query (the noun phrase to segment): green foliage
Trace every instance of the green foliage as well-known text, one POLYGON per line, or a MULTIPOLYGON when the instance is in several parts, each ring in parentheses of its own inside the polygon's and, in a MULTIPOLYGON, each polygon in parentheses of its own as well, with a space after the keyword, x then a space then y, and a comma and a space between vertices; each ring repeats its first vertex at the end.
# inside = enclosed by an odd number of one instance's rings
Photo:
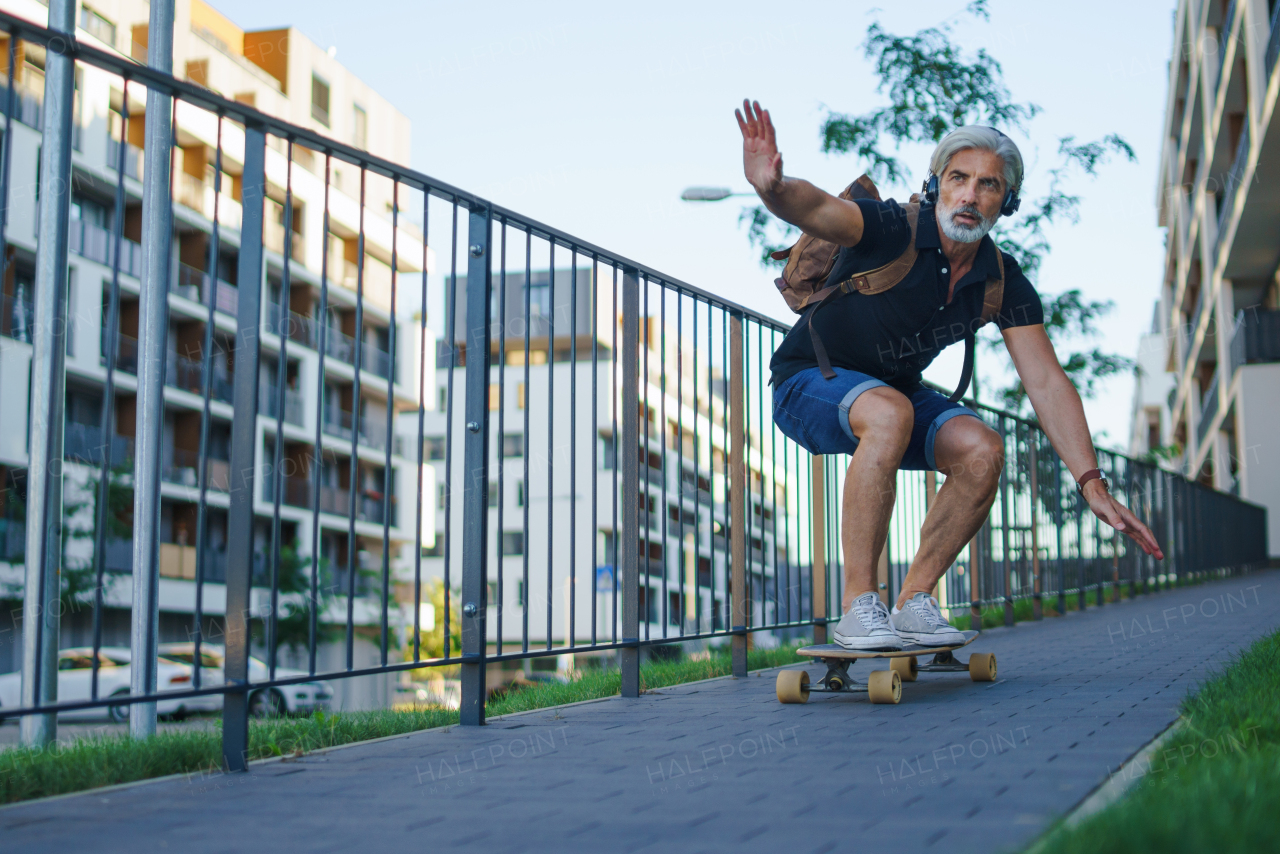
MULTIPOLYGON (((429 580, 424 584, 423 601, 433 605, 435 617, 434 626, 430 631, 420 631, 419 654, 422 659, 440 658, 461 655, 461 623, 457 603, 460 594, 456 590, 446 598, 446 589, 442 580, 437 578, 429 580), (449 643, 447 652, 445 646, 445 622, 446 604, 449 617, 449 643)), ((413 643, 405 643, 403 652, 405 661, 412 661, 414 657, 413 643)))
MULTIPOLYGON (((968 124, 984 124, 1023 131, 1042 110, 1036 103, 1015 101, 1004 82, 1002 66, 982 48, 969 57, 953 39, 948 22, 903 37, 887 32, 878 21, 869 25, 863 47, 878 79, 877 91, 888 96, 888 104, 858 115, 828 110, 821 129, 822 151, 831 154, 854 154, 873 178, 892 183, 904 183, 910 172, 895 154, 904 143, 935 144, 954 128, 968 124)), ((1001 222, 992 236, 997 245, 1016 259, 1033 284, 1051 247, 1047 227, 1079 221, 1080 197, 1067 189, 1081 178, 1097 176, 1100 167, 1116 157, 1135 163, 1136 156, 1130 144, 1114 133, 1093 142, 1077 142, 1073 135, 1058 139, 1058 164, 1048 170, 1044 193, 1024 200, 1019 215, 1001 222)), ((1046 327, 1057 346, 1097 337, 1096 321, 1115 308, 1111 301, 1085 301, 1077 289, 1045 297, 1046 327)), ((1068 351, 1062 364, 1084 398, 1093 398, 1104 381, 1133 367, 1131 359, 1090 346, 1068 351)), ((776 266, 769 253, 793 243, 798 230, 773 218, 763 206, 743 210, 738 223, 746 226, 749 241, 760 250, 763 266, 776 266)), ((1015 411, 1027 410, 1025 390, 1017 379, 1011 386, 996 391, 1001 404, 1015 411)), ((982 20, 991 20, 986 0, 973 0, 964 12, 982 20)), ((983 336, 989 347, 998 344, 995 338, 983 336)))
MULTIPOLYGON (((309 647, 312 613, 316 612, 316 626, 317 644, 336 639, 343 631, 340 626, 323 623, 319 618, 335 599, 328 558, 321 558, 315 563, 314 570, 317 575, 316 596, 311 596, 311 582, 313 562, 310 556, 300 554, 300 543, 296 539, 291 543, 281 545, 277 582, 280 595, 275 630, 276 649, 285 646, 295 650, 309 647)), ((261 584, 271 585, 270 576, 254 580, 261 584)))

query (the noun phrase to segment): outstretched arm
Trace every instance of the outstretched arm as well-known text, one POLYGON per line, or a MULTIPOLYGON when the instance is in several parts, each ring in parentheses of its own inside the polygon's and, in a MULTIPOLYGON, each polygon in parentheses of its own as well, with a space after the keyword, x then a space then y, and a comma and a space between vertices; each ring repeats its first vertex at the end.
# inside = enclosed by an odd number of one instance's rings
POLYGON ((863 217, 857 205, 829 194, 804 180, 784 177, 782 171, 782 157, 777 148, 775 132, 768 111, 761 108, 758 103, 744 100, 742 111, 734 111, 743 136, 744 173, 765 205, 774 215, 799 228, 805 233, 844 246, 854 246, 862 239, 863 217))
MULTIPOLYGON (((1038 417, 1052 445, 1075 479, 1097 466, 1097 460, 1079 393, 1062 369, 1043 324, 1004 329, 1003 336, 1019 376, 1038 417)), ((1131 539, 1149 555, 1162 559, 1163 552, 1149 528, 1105 489, 1101 481, 1094 479, 1083 486, 1084 497, 1096 516, 1131 539)))

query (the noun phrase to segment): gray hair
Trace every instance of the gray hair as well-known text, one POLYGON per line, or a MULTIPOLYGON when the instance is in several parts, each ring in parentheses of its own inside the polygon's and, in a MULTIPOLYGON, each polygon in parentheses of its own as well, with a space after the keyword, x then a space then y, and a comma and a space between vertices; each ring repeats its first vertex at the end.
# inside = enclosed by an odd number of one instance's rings
POLYGON ((953 156, 964 150, 975 149, 990 151, 1002 159, 1004 166, 1003 176, 1007 188, 1020 189, 1023 177, 1023 161, 1019 149, 1009 137, 991 127, 976 125, 968 125, 955 129, 940 141, 932 154, 929 166, 931 172, 941 178, 953 156))

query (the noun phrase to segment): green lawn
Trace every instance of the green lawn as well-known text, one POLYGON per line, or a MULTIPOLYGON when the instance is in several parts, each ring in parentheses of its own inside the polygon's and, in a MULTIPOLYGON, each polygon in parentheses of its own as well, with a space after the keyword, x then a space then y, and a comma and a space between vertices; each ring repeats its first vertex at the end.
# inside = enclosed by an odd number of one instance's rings
POLYGON ((1186 724, 1153 756, 1149 769, 1124 799, 1073 828, 1061 828, 1048 835, 1042 854, 1140 854, 1144 852, 1184 852, 1188 854, 1274 851, 1280 849, 1280 835, 1275 826, 1280 807, 1280 635, 1278 631, 1258 641, 1181 704, 1186 724))
MULTIPOLYGON (((221 732, 216 728, 161 733, 143 742, 124 736, 86 738, 42 751, 16 747, 0 752, 0 804, 180 773, 216 773, 221 763, 221 732)), ((301 754, 324 748, 454 724, 458 721, 458 712, 439 708, 317 714, 304 718, 283 718, 250 722, 250 759, 301 754)), ((619 692, 620 678, 617 670, 586 670, 569 684, 541 683, 509 693, 488 703, 486 713, 489 717, 615 695, 619 692)), ((730 660, 726 652, 703 660, 652 661, 641 668, 642 688, 652 689, 730 674, 730 660)), ((796 644, 772 650, 752 650, 748 657, 748 668, 755 670, 796 662, 796 644)))

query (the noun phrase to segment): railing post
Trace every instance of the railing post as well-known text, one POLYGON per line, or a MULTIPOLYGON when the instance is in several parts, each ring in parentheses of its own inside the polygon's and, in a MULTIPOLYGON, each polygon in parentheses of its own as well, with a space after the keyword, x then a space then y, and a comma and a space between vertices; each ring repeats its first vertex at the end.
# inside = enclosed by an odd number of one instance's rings
POLYGON ((749 605, 745 576, 746 546, 746 492, 748 487, 745 466, 744 364, 742 315, 734 312, 730 318, 730 363, 728 367, 730 444, 729 455, 730 479, 730 527, 731 531, 730 560, 730 623, 732 634, 732 671, 734 676, 747 677, 747 618, 749 605))
POLYGON ((262 291, 265 178, 265 134, 261 128, 250 125, 245 128, 245 159, 242 184, 243 208, 238 269, 239 292, 233 395, 235 416, 232 421, 226 586, 226 639, 225 680, 232 689, 225 694, 223 716, 223 762, 229 771, 247 771, 248 752, 249 660, 251 603, 250 597, 254 544, 254 505, 260 351, 260 311, 262 291))
POLYGON ((974 535, 969 544, 969 572, 970 594, 970 629, 981 631, 982 627, 981 598, 981 571, 980 542, 985 525, 984 523, 974 535))
POLYGON ((486 678, 486 641, 488 526, 488 482, 491 264, 490 255, 492 220, 487 206, 478 205, 470 210, 468 233, 468 259, 466 293, 465 439, 464 444, 462 595, 461 642, 462 646, 460 723, 470 726, 480 726, 485 724, 486 678))
MULTIPOLYGON (((37 246, 31 386, 31 427, 26 529, 26 564, 23 617, 22 705, 42 705, 57 702, 57 661, 59 645, 63 503, 62 482, 64 428, 68 245, 74 64, 67 41, 55 38, 47 50, 40 172, 39 242, 37 246), (53 49, 59 40, 63 49, 53 49)), ((42 748, 56 740, 56 713, 23 716, 19 727, 22 744, 42 748)), ((76 4, 73 0, 53 0, 49 5, 49 26, 54 30, 74 37, 76 4)), ((4 141, 6 153, 13 143, 10 135, 4 141)))
POLYGON ((828 569, 826 555, 826 521, 825 468, 823 456, 813 455, 812 460, 812 531, 813 543, 811 563, 811 609, 814 622, 813 631, 815 644, 827 644, 828 627, 826 623, 827 611, 827 579, 828 569))
MULTIPOLYGON (((1004 626, 1012 626, 1016 623, 1013 600, 1013 567, 1010 558, 1010 516, 1012 509, 1009 480, 1007 472, 1010 461, 1006 458, 1005 465, 1001 468, 1000 483, 1002 562, 1002 571, 1004 582, 1004 626)), ((1005 416, 1001 415, 999 431, 1003 448, 1008 449, 1005 421, 1005 416)), ((1015 423, 1013 463, 1017 463, 1017 440, 1015 423)))
MULTIPOLYGON (((168 94, 151 87, 147 93, 142 220, 143 267, 139 311, 140 336, 134 478, 134 520, 130 690, 134 695, 153 693, 157 688, 158 599, 157 590, 159 582, 158 537, 161 508, 159 471, 164 419, 163 385, 167 358, 168 296, 173 238, 171 188, 172 100, 168 94)), ((170 0, 158 0, 150 6, 148 66, 167 75, 172 69, 174 3, 170 0)), ((128 716, 132 738, 148 738, 156 732, 156 703, 134 703, 128 716)))
POLYGON ((621 493, 613 499, 620 502, 620 527, 622 615, 622 643, 632 645, 623 647, 619 654, 622 697, 638 697, 640 692, 639 667, 639 567, 638 544, 639 540, 637 496, 639 492, 639 405, 640 291, 638 271, 633 268, 624 268, 620 311, 623 328, 620 354, 621 388, 619 411, 621 439, 614 454, 621 467, 621 493))
POLYGON ((1038 531, 1039 516, 1038 467, 1038 455, 1039 433, 1037 427, 1028 430, 1029 444, 1030 478, 1031 534, 1033 589, 1033 619, 1038 620, 1043 619, 1043 604, 1038 531))

